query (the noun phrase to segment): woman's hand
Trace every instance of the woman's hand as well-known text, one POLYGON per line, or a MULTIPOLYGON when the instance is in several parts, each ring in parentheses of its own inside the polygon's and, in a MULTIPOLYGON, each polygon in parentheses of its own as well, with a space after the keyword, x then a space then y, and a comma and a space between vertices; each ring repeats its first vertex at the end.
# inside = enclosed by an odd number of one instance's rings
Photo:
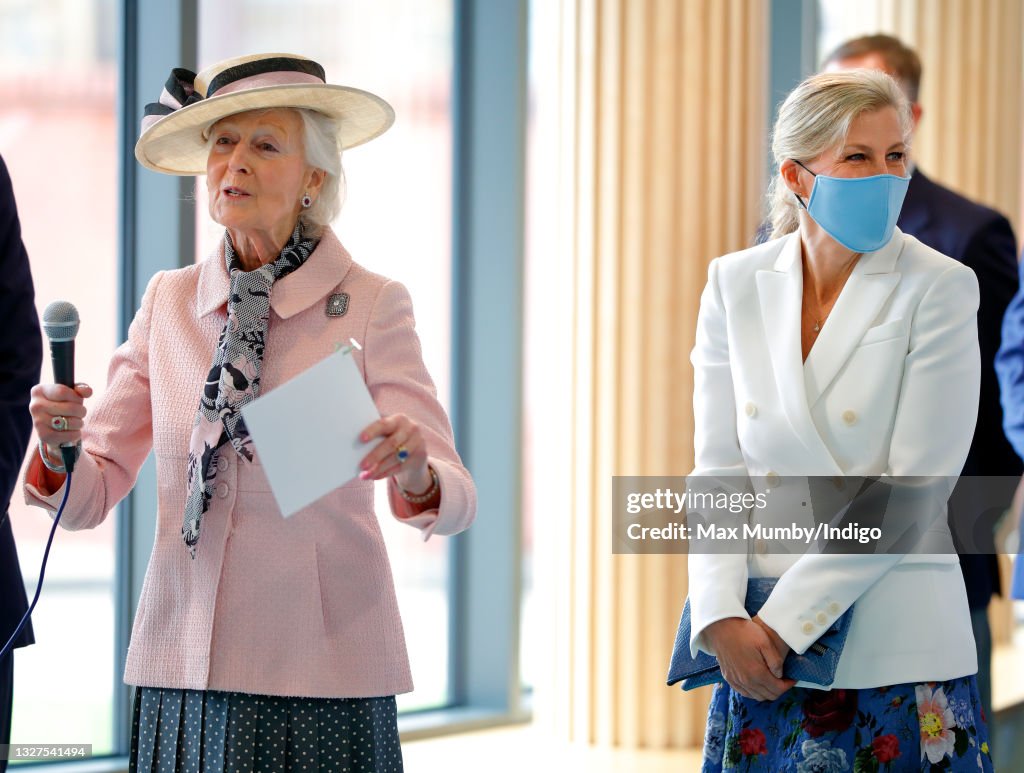
POLYGON ((766 634, 769 638, 778 654, 779 659, 783 662, 791 650, 789 646, 781 637, 778 633, 762 620, 759 616, 755 615, 752 619, 752 622, 756 623, 766 634))
POLYGON ((383 418, 366 427, 360 435, 360 441, 367 442, 379 437, 383 439, 360 463, 360 478, 366 480, 379 480, 393 475, 399 486, 407 492, 415 494, 429 490, 433 482, 428 466, 426 444, 419 424, 403 414, 395 414, 383 418), (400 447, 409 453, 404 462, 399 459, 398 454, 400 447))
POLYGON ((59 446, 63 443, 78 443, 81 439, 81 432, 87 411, 84 405, 84 400, 92 395, 93 391, 87 384, 80 383, 73 389, 60 384, 38 384, 31 389, 29 408, 35 430, 40 440, 53 451, 52 456, 60 459, 59 446), (53 427, 53 420, 59 416, 67 420, 67 428, 63 430, 53 427))
POLYGON ((781 678, 784 656, 766 629, 779 638, 774 632, 757 619, 727 618, 709 625, 702 634, 715 653, 725 679, 731 687, 742 695, 760 701, 775 700, 795 684, 795 680, 781 678))

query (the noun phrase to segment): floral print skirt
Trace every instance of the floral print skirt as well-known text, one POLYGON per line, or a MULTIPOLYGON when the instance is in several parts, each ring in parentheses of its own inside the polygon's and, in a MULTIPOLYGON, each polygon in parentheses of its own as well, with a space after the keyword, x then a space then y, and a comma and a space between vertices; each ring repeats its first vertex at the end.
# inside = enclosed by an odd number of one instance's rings
POLYGON ((716 685, 711 700, 705 737, 702 773, 725 771, 771 771, 775 773, 877 773, 959 771, 994 771, 988 745, 988 734, 974 675, 944 682, 902 684, 868 689, 836 689, 831 691, 794 687, 775 701, 759 701, 743 697, 725 684, 716 685))

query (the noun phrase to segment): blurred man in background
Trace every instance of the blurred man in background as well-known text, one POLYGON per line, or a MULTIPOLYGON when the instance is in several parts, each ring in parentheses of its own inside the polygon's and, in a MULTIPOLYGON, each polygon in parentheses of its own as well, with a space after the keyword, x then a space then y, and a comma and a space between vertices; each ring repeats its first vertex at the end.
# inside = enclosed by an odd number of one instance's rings
MULTIPOLYGON (((911 180, 898 221, 899 229, 974 270, 980 286, 980 305, 977 318, 982 367, 979 411, 975 433, 962 476, 1021 476, 1022 464, 1003 431, 1003 414, 994 362, 1000 346, 1003 315, 1018 288, 1017 246, 1009 221, 997 211, 972 201, 931 180, 913 164, 911 180)), ((866 68, 884 71, 897 81, 910 101, 915 130, 924 112, 918 100, 922 71, 920 59, 915 52, 893 36, 879 34, 855 38, 840 45, 826 58, 824 70, 866 68)), ((961 553, 960 561, 968 594, 979 661, 978 685, 986 715, 991 724, 991 633, 986 612, 992 595, 1000 591, 999 572, 993 533, 990 545, 977 546, 986 553, 961 553)), ((1011 492, 1004 506, 1009 509, 1011 492)))

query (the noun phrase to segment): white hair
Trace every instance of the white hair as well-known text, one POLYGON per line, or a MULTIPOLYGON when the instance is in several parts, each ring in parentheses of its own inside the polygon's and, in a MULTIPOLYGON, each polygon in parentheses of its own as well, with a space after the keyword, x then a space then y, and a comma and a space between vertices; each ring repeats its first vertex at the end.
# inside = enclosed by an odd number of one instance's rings
POLYGON ((316 236, 337 217, 343 203, 345 191, 345 179, 338 142, 339 129, 338 121, 312 109, 294 108, 303 120, 305 159, 308 164, 325 172, 325 179, 311 207, 301 209, 300 220, 306 227, 307 232, 316 236))
MULTIPOLYGON (((857 69, 847 71, 824 73, 808 77, 792 91, 781 105, 772 135, 772 151, 777 171, 787 159, 808 163, 831 149, 837 149, 844 143, 854 119, 862 113, 892 107, 896 109, 905 144, 909 145, 912 129, 912 122, 909 104, 898 84, 888 74, 873 70, 857 69)), ((799 223, 797 198, 786 185, 778 170, 770 183, 767 195, 772 238, 797 230, 799 223)))

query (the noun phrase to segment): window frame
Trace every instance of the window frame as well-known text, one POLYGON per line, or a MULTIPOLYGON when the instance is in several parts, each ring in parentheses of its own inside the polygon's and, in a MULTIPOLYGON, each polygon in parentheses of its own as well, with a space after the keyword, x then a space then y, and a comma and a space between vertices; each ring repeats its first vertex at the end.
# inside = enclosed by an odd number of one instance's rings
MULTIPOLYGON (((149 280, 157 271, 184 267, 192 262, 195 237, 190 178, 160 175, 140 167, 134 158, 134 147, 144 106, 158 97, 154 84, 163 85, 169 73, 166 63, 196 61, 198 0, 170 0, 157 4, 119 0, 118 61, 119 65, 118 116, 119 199, 118 214, 120 310, 119 340, 124 340, 149 280)), ((157 496, 155 461, 150 454, 140 471, 135 487, 117 508, 115 587, 119 589, 115 603, 115 670, 114 731, 115 747, 125 756, 129 751, 132 702, 131 688, 122 682, 131 629, 155 535, 155 518, 144 516, 153 511, 157 496)))

